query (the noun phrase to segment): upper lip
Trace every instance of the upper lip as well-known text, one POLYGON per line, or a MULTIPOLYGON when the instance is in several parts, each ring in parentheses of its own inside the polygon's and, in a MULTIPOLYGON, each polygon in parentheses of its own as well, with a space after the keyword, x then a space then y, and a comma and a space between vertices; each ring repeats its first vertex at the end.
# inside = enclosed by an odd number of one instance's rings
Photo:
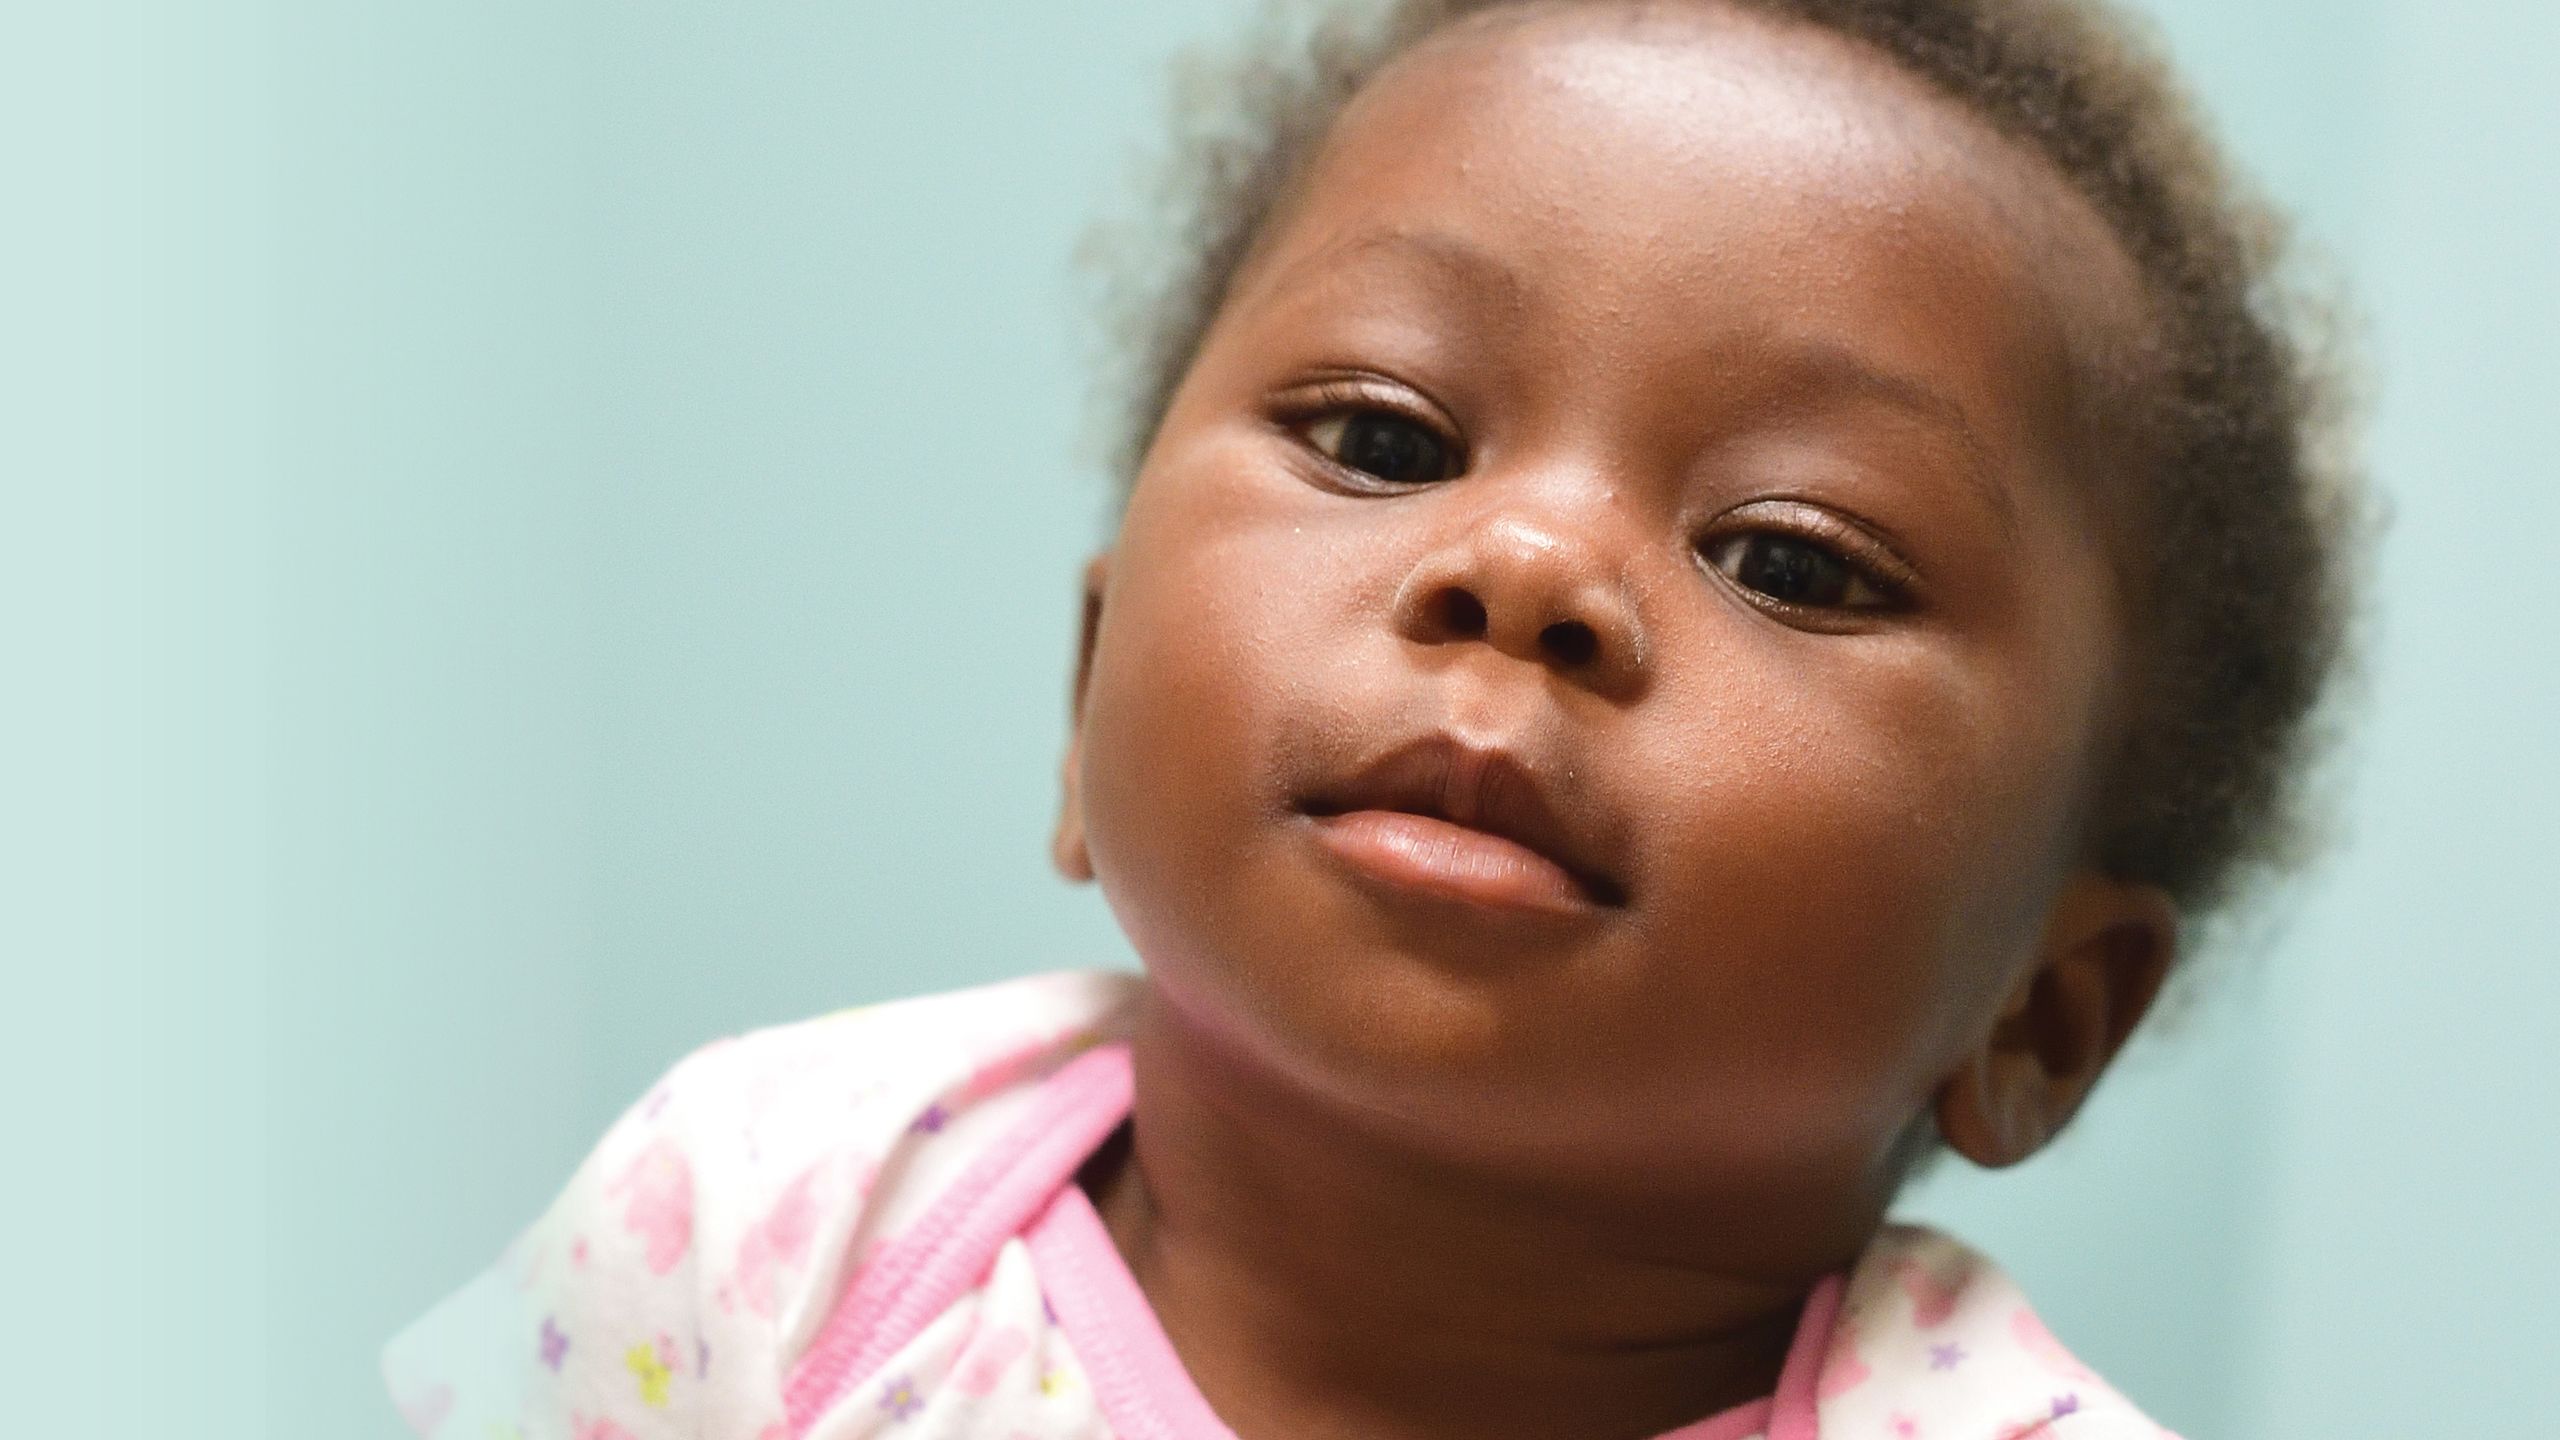
POLYGON ((1382 810, 1427 816, 1488 833, 1515 842, 1556 864, 1598 905, 1624 905, 1626 888, 1611 874, 1590 831, 1561 809, 1535 769, 1502 748, 1471 743, 1449 734, 1433 734, 1394 747, 1365 764, 1340 783, 1317 789, 1300 807, 1311 816, 1328 816, 1359 810, 1382 810))

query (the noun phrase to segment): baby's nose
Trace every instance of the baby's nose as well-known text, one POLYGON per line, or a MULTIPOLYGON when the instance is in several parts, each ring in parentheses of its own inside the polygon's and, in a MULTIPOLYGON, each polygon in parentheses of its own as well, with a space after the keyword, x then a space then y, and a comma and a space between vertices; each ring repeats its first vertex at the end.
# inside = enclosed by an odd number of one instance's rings
POLYGON ((1629 696, 1644 676, 1645 638, 1623 563, 1605 538, 1556 518, 1508 510, 1475 519, 1423 557, 1401 587, 1395 601, 1395 625, 1405 638, 1421 645, 1483 643, 1515 658, 1543 666, 1601 694, 1629 696))

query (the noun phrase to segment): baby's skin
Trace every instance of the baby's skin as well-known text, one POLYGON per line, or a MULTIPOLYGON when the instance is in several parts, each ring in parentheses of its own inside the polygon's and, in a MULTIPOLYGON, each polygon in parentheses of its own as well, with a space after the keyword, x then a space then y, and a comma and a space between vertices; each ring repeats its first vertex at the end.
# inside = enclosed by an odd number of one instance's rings
POLYGON ((1133 1046, 1138 1090, 1130 1135, 1082 1177, 1199 1390, 1244 1440, 1647 1436, 1768 1392, 1807 1289, 1856 1259, 1912 1162, 1939 1143, 1985 1166, 2022 1160, 2062 1128, 2154 998, 2177 943, 2170 899, 2095 868, 2085 823, 2126 683, 2125 498, 2102 355, 2138 350, 2139 284, 2104 224, 2044 161, 1885 59, 1831 33, 1699 5, 1522 6, 1453 28, 1403 56, 1362 92, 1257 239, 1153 437, 1112 551, 1092 563, 1056 857, 1070 876, 1096 879, 1153 977, 1133 1046))

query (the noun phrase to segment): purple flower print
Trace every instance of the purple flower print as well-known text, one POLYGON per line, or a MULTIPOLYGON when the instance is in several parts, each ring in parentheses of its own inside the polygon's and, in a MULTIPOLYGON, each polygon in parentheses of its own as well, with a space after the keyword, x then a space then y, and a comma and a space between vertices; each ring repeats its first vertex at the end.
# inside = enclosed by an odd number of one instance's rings
POLYGON ((1953 1370, 1967 1357, 1962 1345, 1952 1342, 1945 1342, 1930 1346, 1930 1369, 1935 1370, 1953 1370))
POLYGON ((2076 1393, 2067 1393, 2054 1399, 2051 1405, 2051 1417, 2058 1420, 2077 1412, 2081 1405, 2076 1393))
POLYGON ((539 1340, 539 1352, 541 1363, 555 1373, 560 1372, 570 1341, 558 1328, 553 1317, 546 1316, 542 1323, 539 1340))
POLYGON ((943 1129, 949 1118, 949 1113, 941 1103, 935 1101, 912 1123, 912 1130, 923 1133, 937 1133, 943 1129))
POLYGON ((895 1420, 901 1422, 911 1419, 924 1408, 910 1376, 901 1376, 884 1388, 878 1405, 895 1420))

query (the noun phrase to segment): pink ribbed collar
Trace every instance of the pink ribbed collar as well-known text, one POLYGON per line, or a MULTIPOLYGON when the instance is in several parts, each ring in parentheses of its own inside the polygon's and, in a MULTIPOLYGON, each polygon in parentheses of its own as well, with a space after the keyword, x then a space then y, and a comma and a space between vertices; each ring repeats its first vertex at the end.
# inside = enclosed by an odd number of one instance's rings
MULTIPOLYGON (((1127 1047, 1116 1043, 1082 1054, 1047 1078, 1023 1121, 971 1164, 941 1201, 858 1275, 786 1382, 791 1435, 800 1436, 834 1402, 877 1370, 982 1277, 997 1248, 1017 1234, 1025 1237, 1051 1306, 1086 1370, 1098 1404, 1121 1440, 1237 1440, 1198 1391, 1074 1175, 1131 1111, 1132 1075, 1127 1047)), ((1841 1303, 1843 1281, 1835 1275, 1818 1283, 1806 1301, 1773 1395, 1670 1431, 1658 1440, 1817 1440, 1817 1384, 1841 1303)))

